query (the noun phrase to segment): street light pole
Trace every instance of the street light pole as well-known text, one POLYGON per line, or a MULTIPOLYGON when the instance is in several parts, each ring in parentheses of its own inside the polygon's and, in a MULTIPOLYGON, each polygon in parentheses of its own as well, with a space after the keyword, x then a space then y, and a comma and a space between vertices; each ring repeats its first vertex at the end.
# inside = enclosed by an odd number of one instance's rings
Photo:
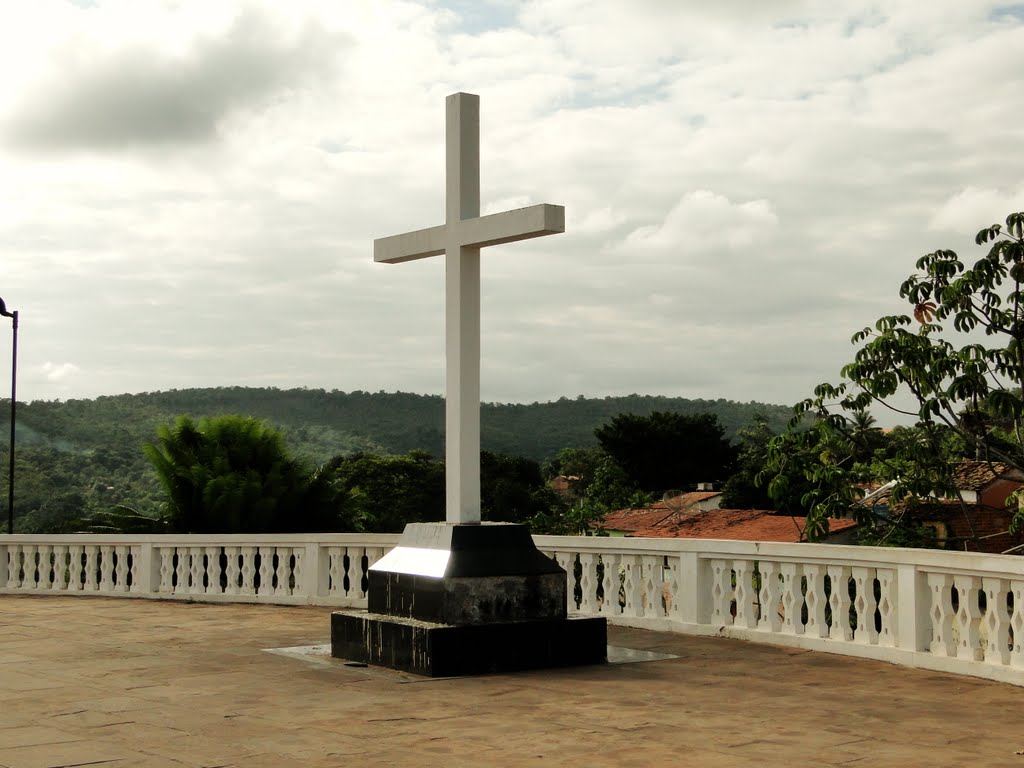
POLYGON ((17 343, 19 316, 18 310, 9 313, 2 298, 0 298, 0 316, 12 318, 13 341, 12 346, 12 372, 11 395, 9 467, 8 498, 8 534, 13 534, 14 504, 15 450, 17 358, 17 343))

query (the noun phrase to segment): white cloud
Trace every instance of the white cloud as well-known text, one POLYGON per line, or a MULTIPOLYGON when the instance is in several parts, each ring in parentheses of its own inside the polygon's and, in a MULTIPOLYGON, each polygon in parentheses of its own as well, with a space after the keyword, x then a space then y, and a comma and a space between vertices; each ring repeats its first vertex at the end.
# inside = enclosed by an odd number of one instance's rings
POLYGON ((695 248, 712 251, 724 248, 731 249, 742 248, 771 237, 778 224, 778 219, 769 202, 764 199, 735 203, 724 196, 707 190, 697 190, 684 195, 659 224, 642 227, 631 233, 626 240, 626 247, 645 249, 674 249, 687 250, 695 248))
POLYGON ((1007 214, 1024 210, 1024 184, 1013 190, 1002 190, 991 188, 968 186, 945 201, 935 212, 929 222, 929 228, 933 230, 955 232, 961 234, 982 229, 990 224, 1002 224, 1007 214))
POLYGON ((64 383, 79 373, 81 369, 76 365, 70 362, 60 363, 55 363, 48 361, 37 368, 35 372, 44 377, 48 382, 55 383, 64 383))
POLYGON ((240 383, 439 392, 443 384, 443 258, 389 267, 372 263, 372 238, 436 224, 444 219, 444 96, 459 89, 481 94, 482 208, 487 213, 542 201, 566 205, 566 234, 489 250, 483 266, 484 398, 533 401, 567 395, 641 391, 792 403, 851 356, 850 333, 900 305, 896 290, 920 254, 945 246, 969 253, 974 231, 1024 206, 1015 155, 1024 118, 1016 93, 1024 76, 1024 23, 998 14, 996 2, 898 0, 869 8, 852 0, 690 3, 644 0, 595 7, 580 0, 479 3, 399 0, 182 3, 100 0, 87 10, 56 0, 19 3, 0 26, 0 66, 7 75, 0 99, 0 257, 3 298, 23 311, 26 398, 240 383), (88 377, 51 361, 88 360, 88 377))

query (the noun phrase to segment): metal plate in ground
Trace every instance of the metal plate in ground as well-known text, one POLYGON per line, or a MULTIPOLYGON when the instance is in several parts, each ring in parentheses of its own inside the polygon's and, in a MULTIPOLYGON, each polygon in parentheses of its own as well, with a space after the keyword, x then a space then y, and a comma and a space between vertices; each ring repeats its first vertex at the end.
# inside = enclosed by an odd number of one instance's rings
MULTIPOLYGON (((301 646, 271 649, 263 649, 269 653, 294 658, 320 665, 335 666, 347 666, 347 662, 342 659, 338 659, 331 657, 331 644, 301 646)), ((607 664, 622 664, 644 662, 680 658, 674 654, 608 645, 607 650, 607 664)))

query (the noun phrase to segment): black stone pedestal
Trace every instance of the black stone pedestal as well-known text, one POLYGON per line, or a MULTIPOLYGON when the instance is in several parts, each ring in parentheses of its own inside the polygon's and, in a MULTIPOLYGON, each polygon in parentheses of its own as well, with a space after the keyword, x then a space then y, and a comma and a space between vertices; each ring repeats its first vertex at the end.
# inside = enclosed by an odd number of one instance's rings
POLYGON ((459 676, 600 663, 606 661, 607 645, 605 618, 585 617, 455 626, 362 612, 334 612, 332 616, 332 656, 433 677, 459 676))
POLYGON ((371 568, 368 575, 368 611, 343 611, 332 614, 332 656, 432 676, 446 676, 599 663, 606 660, 607 631, 605 618, 583 617, 566 618, 567 573, 558 565, 536 549, 525 525, 505 524, 456 525, 441 523, 408 525, 397 547, 371 568))

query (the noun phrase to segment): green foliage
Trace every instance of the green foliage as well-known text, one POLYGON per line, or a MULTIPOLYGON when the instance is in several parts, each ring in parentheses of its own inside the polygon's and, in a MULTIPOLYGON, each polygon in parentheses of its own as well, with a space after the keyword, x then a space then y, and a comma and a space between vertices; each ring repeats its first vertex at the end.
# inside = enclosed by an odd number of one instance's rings
POLYGON ((852 342, 859 347, 852 362, 841 368, 842 384, 820 384, 812 396, 798 404, 790 432, 773 441, 767 470, 772 495, 787 493, 796 475, 811 486, 802 496, 813 538, 827 531, 829 517, 847 513, 851 502, 850 483, 864 476, 863 462, 867 459, 874 476, 887 467, 889 479, 898 479, 894 501, 950 492, 952 463, 964 455, 950 456, 950 448, 958 444, 973 457, 1024 469, 1024 308, 1021 282, 1024 277, 1023 213, 1008 215, 1005 228, 996 224, 977 233, 977 244, 991 244, 986 255, 968 268, 952 250, 938 250, 917 260, 917 271, 901 284, 899 296, 911 306, 908 314, 888 315, 853 335, 852 342), (858 439, 857 415, 875 404, 898 411, 892 400, 909 396, 917 409, 906 413, 917 417, 919 430, 887 454, 867 439, 858 439), (810 430, 798 432, 811 419, 810 430))
POLYGON ((347 457, 341 456, 334 458, 325 468, 325 473, 338 491, 347 495, 350 501, 353 530, 369 532, 400 533, 407 523, 439 521, 445 519, 445 476, 443 463, 435 460, 425 452, 420 451, 401 456, 388 456, 362 453, 347 457))
POLYGON ((576 492, 582 492, 593 480, 597 469, 607 456, 603 450, 597 447, 589 448, 568 447, 561 450, 542 465, 542 470, 545 477, 551 479, 559 475, 576 479, 571 481, 576 492))
POLYGON ((566 448, 545 464, 544 473, 549 479, 561 474, 570 479, 568 494, 549 512, 536 515, 530 522, 533 532, 560 535, 605 535, 599 524, 600 519, 609 512, 626 507, 641 507, 657 498, 654 494, 644 493, 628 478, 619 464, 601 448, 566 448))
POLYGON ((327 531, 345 530, 349 524, 342 516, 341 499, 322 472, 311 473, 287 454, 281 434, 253 417, 225 416, 195 421, 183 415, 173 427, 163 426, 157 429, 157 442, 143 448, 167 494, 166 517, 170 530, 181 533, 244 533, 327 531))
POLYGON ((684 415, 675 413, 654 412, 649 416, 625 414, 614 417, 610 423, 596 430, 595 434, 604 451, 613 458, 630 482, 643 492, 659 492, 669 489, 690 487, 699 482, 721 481, 730 475, 737 453, 725 437, 723 429, 713 414, 684 415))
MULTIPOLYGON (((406 455, 394 456, 367 454, 336 458, 324 469, 334 486, 349 498, 355 530, 373 532, 401 532, 407 523, 445 520, 445 465, 420 450, 406 455)), ((481 515, 484 520, 508 522, 529 522, 534 519, 558 517, 562 503, 548 487, 536 462, 520 457, 481 452, 481 515)))
POLYGON ((490 521, 524 523, 539 515, 551 515, 562 503, 543 478, 540 466, 537 462, 527 458, 481 451, 481 511, 483 519, 490 521))
MULTIPOLYGON (((281 432, 291 456, 309 466, 324 464, 334 457, 361 453, 402 453, 421 449, 438 458, 443 454, 444 405, 442 398, 405 393, 327 392, 320 390, 229 387, 104 396, 93 400, 37 401, 19 404, 15 530, 22 532, 68 532, 80 530, 93 515, 109 513, 121 504, 155 520, 159 516, 164 496, 155 473, 141 452, 142 445, 152 440, 155 430, 185 414, 194 420, 241 412, 272 424, 281 432)), ((593 430, 620 412, 647 414, 654 410, 686 413, 715 412, 729 435, 748 421, 754 411, 768 412, 773 428, 781 429, 787 417, 785 407, 722 400, 696 400, 632 395, 612 398, 562 398, 556 402, 525 405, 482 404, 482 444, 485 450, 543 461, 565 447, 597 448, 593 430)), ((0 400, 0 433, 6 434, 9 401, 0 400)), ((0 466, 7 466, 6 442, 0 446, 0 466)), ((0 500, 0 510, 6 511, 5 495, 0 500)))
POLYGON ((774 434, 764 414, 756 414, 751 425, 739 431, 739 449, 735 472, 729 478, 724 485, 721 506, 727 509, 776 509, 776 503, 769 495, 766 486, 757 482, 757 476, 764 468, 768 458, 768 446, 774 434))

